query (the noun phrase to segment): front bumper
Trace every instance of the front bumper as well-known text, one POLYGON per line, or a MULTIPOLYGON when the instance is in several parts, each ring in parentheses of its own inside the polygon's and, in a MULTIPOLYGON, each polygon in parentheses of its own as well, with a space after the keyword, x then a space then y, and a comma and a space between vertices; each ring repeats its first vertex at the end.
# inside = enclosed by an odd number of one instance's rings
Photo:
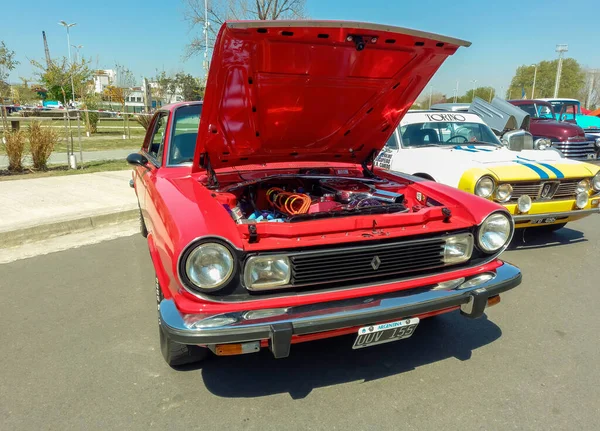
POLYGON ((588 205, 583 209, 577 209, 574 199, 560 200, 534 201, 530 211, 526 213, 520 213, 516 203, 503 204, 511 214, 515 223, 515 228, 536 227, 551 224, 560 224, 578 220, 593 214, 600 214, 600 209, 597 202, 600 198, 599 194, 595 194, 589 197, 588 205), (549 219, 550 217, 556 220, 551 223, 536 223, 536 221, 549 219))
POLYGON ((520 284, 522 276, 518 267, 505 263, 493 271, 487 272, 491 277, 484 277, 480 274, 469 277, 462 282, 470 281, 472 286, 461 289, 460 280, 456 283, 458 287, 448 288, 438 285, 428 285, 418 288, 373 296, 291 307, 286 309, 266 310, 261 311, 281 314, 267 318, 251 319, 247 312, 228 313, 210 316, 181 315, 172 299, 163 299, 160 304, 160 312, 161 324, 167 336, 174 342, 193 345, 210 345, 268 340, 275 358, 288 357, 293 335, 305 335, 400 319, 460 306, 462 314, 475 319, 483 314, 488 298, 495 296, 520 284))

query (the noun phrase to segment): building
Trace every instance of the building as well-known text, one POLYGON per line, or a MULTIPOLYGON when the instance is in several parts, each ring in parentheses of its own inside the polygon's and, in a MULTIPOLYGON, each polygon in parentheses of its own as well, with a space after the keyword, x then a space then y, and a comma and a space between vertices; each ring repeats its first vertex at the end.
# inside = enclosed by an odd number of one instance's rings
POLYGON ((112 85, 116 82, 116 72, 111 69, 106 70, 96 70, 94 73, 93 78, 94 92, 98 94, 102 94, 104 90, 107 86, 112 85))

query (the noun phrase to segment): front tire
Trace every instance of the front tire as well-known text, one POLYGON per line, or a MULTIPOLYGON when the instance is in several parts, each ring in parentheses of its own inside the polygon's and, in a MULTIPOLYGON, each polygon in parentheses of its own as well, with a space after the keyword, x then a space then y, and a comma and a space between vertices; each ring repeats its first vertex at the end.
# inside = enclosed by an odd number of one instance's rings
POLYGON ((159 329, 159 336, 161 353, 169 366, 176 367, 188 364, 200 362, 208 356, 209 350, 206 348, 194 345, 187 345, 174 342, 168 338, 168 335, 162 326, 162 323, 160 317, 160 303, 164 298, 158 279, 155 276, 155 283, 157 306, 159 313, 158 325, 159 329))

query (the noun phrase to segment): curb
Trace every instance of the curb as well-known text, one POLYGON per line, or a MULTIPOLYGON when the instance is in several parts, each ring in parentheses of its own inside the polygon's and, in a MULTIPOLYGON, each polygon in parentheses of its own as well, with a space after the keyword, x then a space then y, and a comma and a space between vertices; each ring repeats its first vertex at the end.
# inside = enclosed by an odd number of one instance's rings
POLYGON ((139 214, 139 209, 135 208, 106 214, 101 214, 83 217, 78 219, 68 220, 45 224, 4 232, 0 232, 0 248, 7 248, 22 245, 23 243, 43 240, 73 233, 89 231, 104 226, 130 221, 138 218, 139 214))

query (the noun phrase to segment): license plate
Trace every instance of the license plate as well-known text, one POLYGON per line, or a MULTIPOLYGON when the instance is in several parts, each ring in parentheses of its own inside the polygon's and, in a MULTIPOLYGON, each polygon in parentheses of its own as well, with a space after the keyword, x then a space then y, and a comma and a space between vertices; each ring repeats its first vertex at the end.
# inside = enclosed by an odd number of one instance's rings
POLYGON ((544 218, 531 220, 531 224, 541 224, 554 223, 556 220, 556 218, 552 217, 547 217, 549 218, 544 218))
POLYGON ((594 154, 587 154, 587 159, 596 159, 596 155, 594 154))
POLYGON ((353 349, 357 349, 395 341, 402 339, 409 338, 414 332, 419 322, 419 318, 412 318, 399 321, 379 324, 363 327, 358 330, 358 335, 353 346, 353 349))

